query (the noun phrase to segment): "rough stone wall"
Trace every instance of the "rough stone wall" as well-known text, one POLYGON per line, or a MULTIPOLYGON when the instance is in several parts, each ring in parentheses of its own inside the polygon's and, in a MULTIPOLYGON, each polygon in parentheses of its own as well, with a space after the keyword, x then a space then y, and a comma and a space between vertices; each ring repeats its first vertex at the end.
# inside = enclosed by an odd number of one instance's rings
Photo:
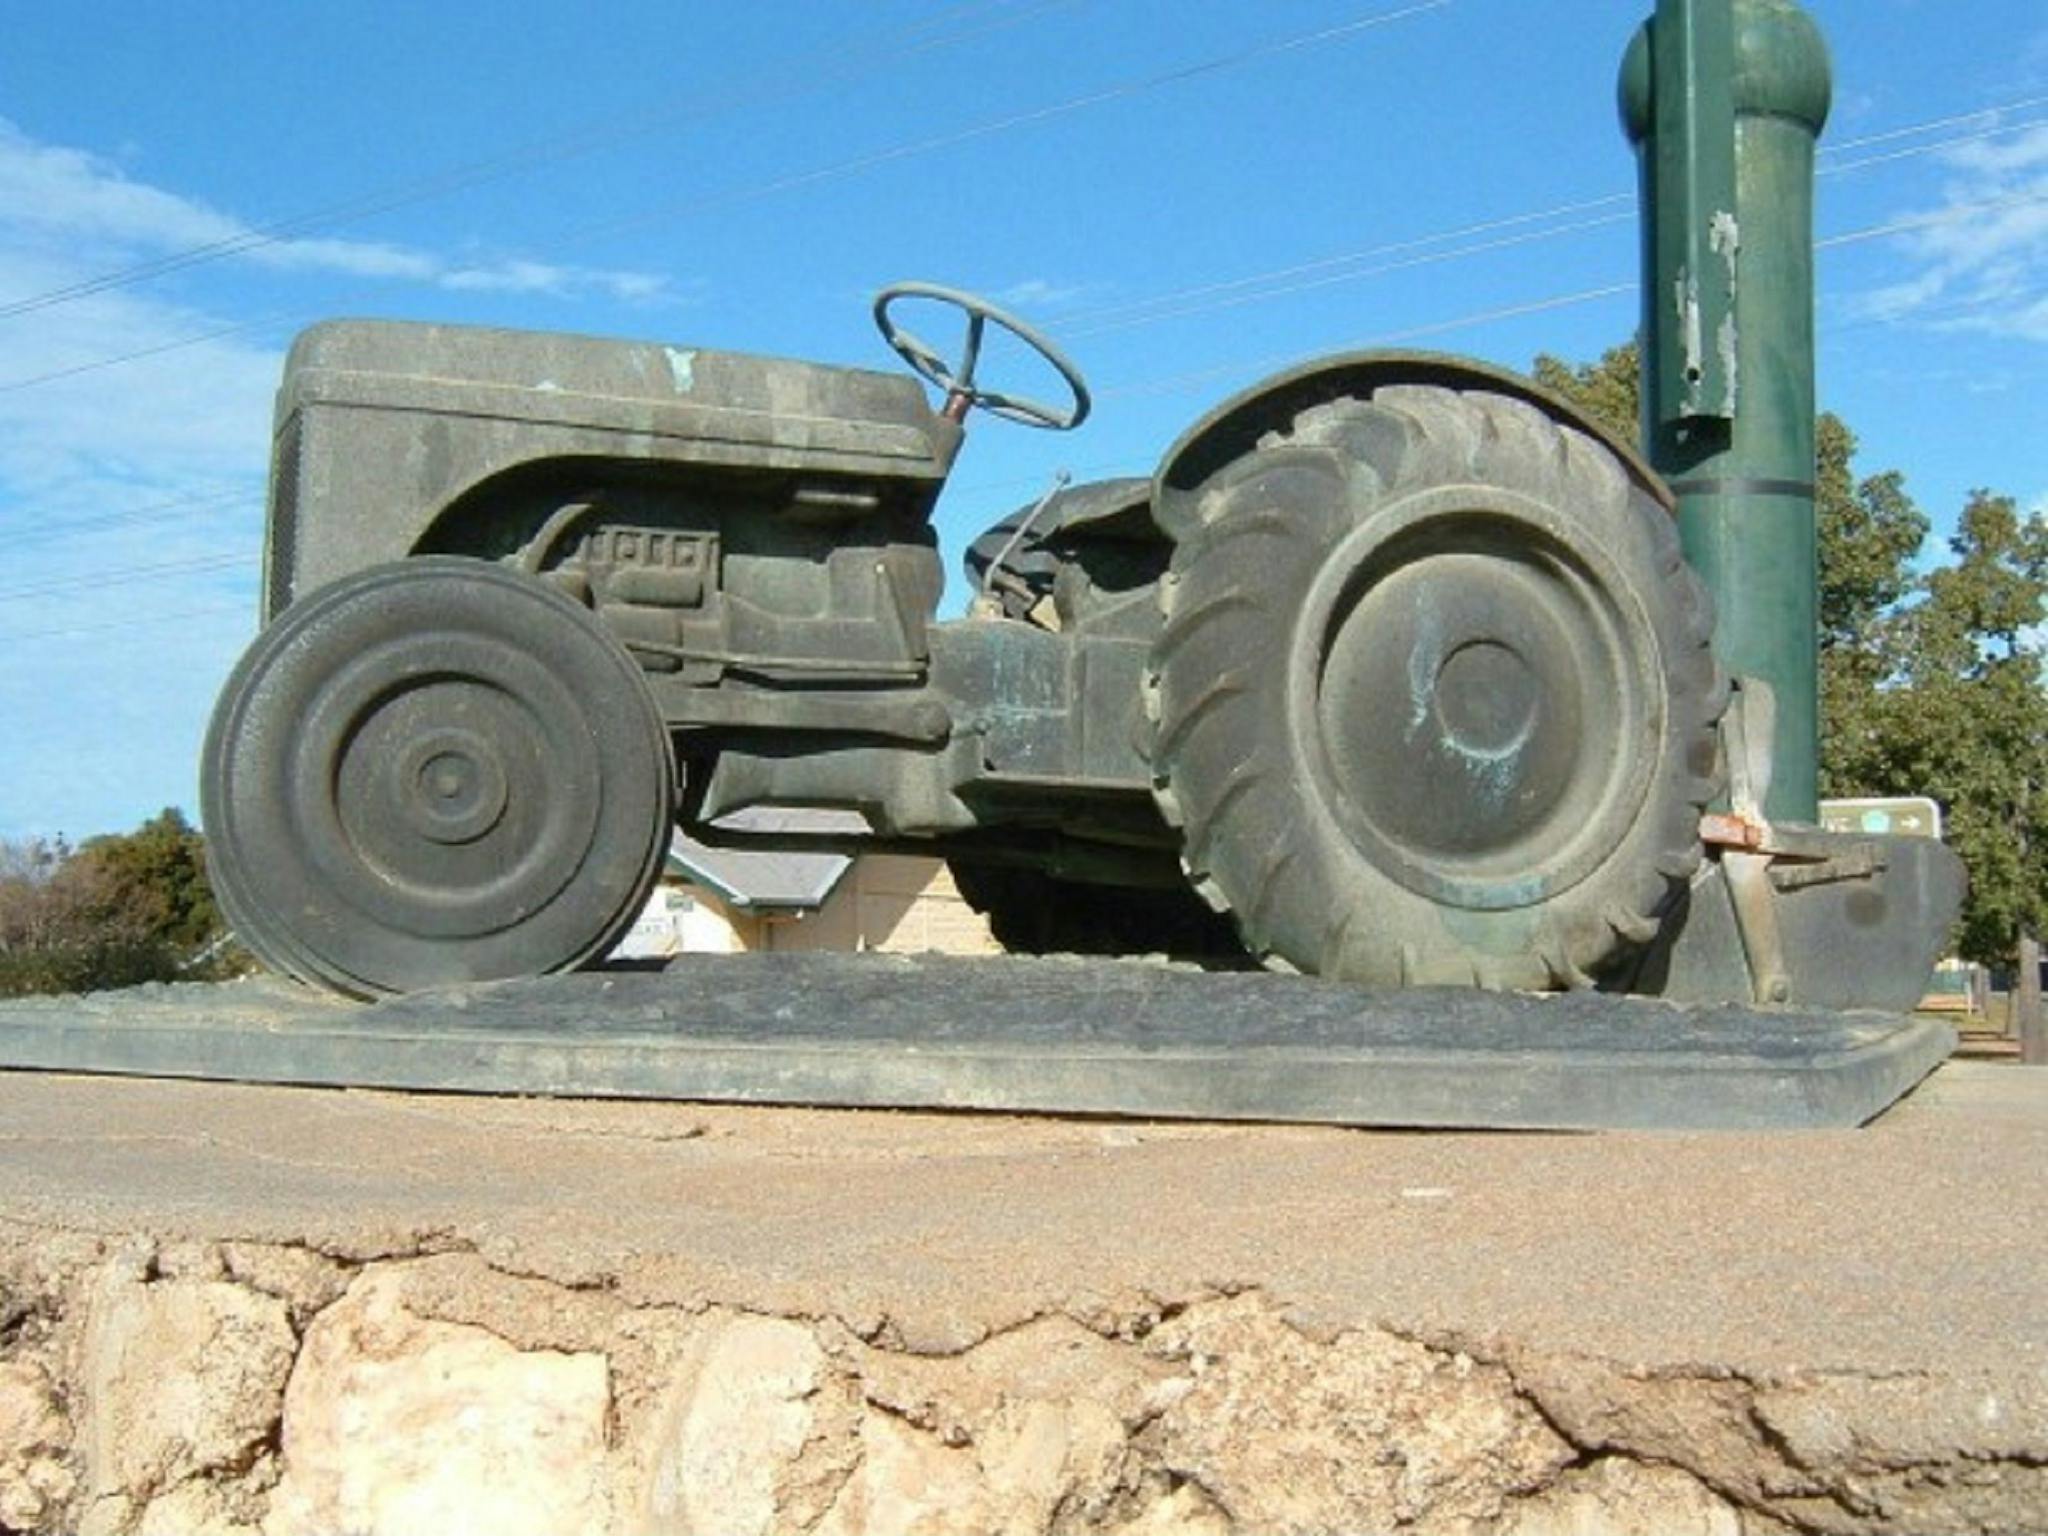
POLYGON ((1082 1536, 1371 1536, 1736 1536, 1793 1532, 2033 1532, 2048 1529, 2048 1389, 2037 1373, 1995 1383, 1819 1374, 1760 1381, 1700 1368, 1642 1368, 1371 1329, 1311 1328, 1256 1292, 1092 1301, 982 1338, 924 1334, 892 1319, 762 1315, 705 1297, 677 1306, 501 1271, 467 1250, 346 1253, 253 1244, 160 1244, 0 1226, 0 1532, 79 1532, 86 1536, 467 1536, 1082 1536))

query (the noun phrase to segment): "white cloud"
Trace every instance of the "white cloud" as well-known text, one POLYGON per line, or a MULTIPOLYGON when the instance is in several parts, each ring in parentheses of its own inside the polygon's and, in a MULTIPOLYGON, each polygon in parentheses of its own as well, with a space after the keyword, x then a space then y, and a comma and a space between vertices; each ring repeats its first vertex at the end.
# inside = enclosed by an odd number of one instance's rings
MULTIPOLYGON (((270 240, 250 221, 132 177, 111 161, 80 149, 39 142, 0 118, 0 537, 10 556, 0 580, 0 839, 64 831, 77 837, 130 826, 168 803, 195 809, 198 746, 217 687, 254 629, 272 407, 289 320, 264 323, 260 312, 168 298, 160 284, 98 282, 98 278, 206 246, 231 246, 239 277, 228 305, 250 304, 248 274, 261 271, 281 285, 321 277, 561 299, 590 296, 628 303, 673 302, 677 290, 660 274, 589 268, 477 251, 441 254, 400 243, 319 235, 270 240), (5 313, 8 304, 61 292, 66 299, 5 313)), ((314 309, 335 303, 332 284, 312 295, 314 309)))
MULTIPOLYGON (((241 335, 187 346, 130 364, 0 393, 0 535, 10 548, 0 604, 0 837, 62 831, 83 835, 130 825, 169 802, 194 808, 194 764, 212 692, 253 629, 271 398, 283 357, 276 345, 241 335)), ((0 348, 9 378, 27 377, 86 361, 180 341, 221 321, 130 292, 110 292, 0 321, 0 348)), ((94 270, 0 246, 0 293, 44 291, 94 270)))
MULTIPOLYGON (((38 142, 0 117, 0 238, 11 248, 60 252, 71 263, 106 270, 210 247, 222 248, 234 259, 285 272, 321 272, 358 278, 426 283, 451 290, 546 294, 565 298, 588 292, 627 302, 653 302, 669 296, 670 281, 661 274, 613 271, 519 259, 455 260, 394 243, 327 237, 280 237, 186 197, 132 180, 112 162, 83 150, 38 142)), ((10 285, 0 289, 0 305, 51 291, 10 285)), ((72 280, 90 281, 98 273, 82 270, 72 280)))
POLYGON ((1086 292, 1084 285, 1063 285, 1044 278, 1030 278, 1015 282, 990 294, 990 298, 999 305, 1012 308, 1056 308, 1071 303, 1086 292))
POLYGON ((556 265, 528 260, 511 260, 490 265, 457 267, 439 275, 440 286, 459 291, 570 296, 590 290, 623 302, 644 303, 664 297, 669 287, 667 279, 650 274, 556 265))
POLYGON ((1948 330, 1970 330, 2048 342, 2048 124, 2012 136, 1957 146, 1942 156, 1952 174, 1940 205, 1907 217, 1927 221, 1899 237, 1915 270, 1910 276, 1862 296, 1856 309, 1869 318, 1890 321, 1909 320, 1948 330))
POLYGON ((284 328, 166 298, 151 284, 95 284, 98 277, 205 246, 249 244, 231 259, 284 277, 323 276, 477 291, 650 302, 671 297, 664 277, 468 254, 455 259, 397 243, 320 236, 267 242, 248 221, 130 177, 110 161, 78 149, 38 142, 0 118, 0 306, 72 290, 67 299, 0 315, 0 534, 10 553, 0 584, 0 837, 116 830, 172 802, 194 810, 197 749, 216 688, 254 628, 272 402, 283 359, 284 328))
POLYGON ((126 246, 192 247, 235 238, 245 227, 193 201, 127 179, 110 163, 82 150, 36 142, 6 118, 0 118, 0 214, 15 234, 42 234, 75 246, 76 242, 103 242, 126 246))

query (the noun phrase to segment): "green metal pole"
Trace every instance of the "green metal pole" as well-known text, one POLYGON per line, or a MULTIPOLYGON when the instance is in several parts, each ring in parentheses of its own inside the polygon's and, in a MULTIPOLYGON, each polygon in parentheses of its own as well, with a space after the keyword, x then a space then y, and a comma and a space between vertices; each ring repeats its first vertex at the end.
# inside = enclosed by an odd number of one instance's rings
POLYGON ((1818 659, 1813 212, 1815 150, 1831 104, 1831 67, 1822 34, 1795 0, 1662 0, 1629 47, 1620 80, 1623 120, 1640 158, 1644 238, 1643 393, 1645 452, 1678 494, 1681 544, 1716 601, 1716 650, 1731 675, 1767 682, 1778 705, 1766 815, 1775 821, 1818 821, 1818 659))

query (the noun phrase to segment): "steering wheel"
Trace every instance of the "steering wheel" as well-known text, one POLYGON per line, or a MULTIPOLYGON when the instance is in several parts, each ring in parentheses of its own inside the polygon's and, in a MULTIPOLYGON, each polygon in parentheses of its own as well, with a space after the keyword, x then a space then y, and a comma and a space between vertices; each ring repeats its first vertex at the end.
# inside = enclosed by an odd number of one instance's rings
POLYGON ((1046 337, 1020 319, 975 294, 924 282, 901 282, 883 289, 874 299, 874 318, 883 338, 917 374, 947 393, 942 413, 958 422, 970 407, 978 406, 999 417, 1038 429, 1067 430, 1080 425, 1090 413, 1091 395, 1077 367, 1046 337), (974 381, 987 322, 1015 335, 1052 367, 1073 395, 1072 408, 1061 410, 1030 399, 981 388, 974 381), (960 364, 951 366, 938 352, 895 321, 889 310, 901 298, 928 298, 957 307, 968 317, 960 364))

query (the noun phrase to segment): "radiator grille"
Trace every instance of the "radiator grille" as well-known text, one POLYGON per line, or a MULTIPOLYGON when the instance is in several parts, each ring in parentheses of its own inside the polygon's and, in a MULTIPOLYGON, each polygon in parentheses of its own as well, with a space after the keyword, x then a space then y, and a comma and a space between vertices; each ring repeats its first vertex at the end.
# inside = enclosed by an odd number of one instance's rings
POLYGON ((265 548, 264 623, 273 619, 293 600, 302 448, 302 415, 294 411, 279 432, 274 451, 265 548))

